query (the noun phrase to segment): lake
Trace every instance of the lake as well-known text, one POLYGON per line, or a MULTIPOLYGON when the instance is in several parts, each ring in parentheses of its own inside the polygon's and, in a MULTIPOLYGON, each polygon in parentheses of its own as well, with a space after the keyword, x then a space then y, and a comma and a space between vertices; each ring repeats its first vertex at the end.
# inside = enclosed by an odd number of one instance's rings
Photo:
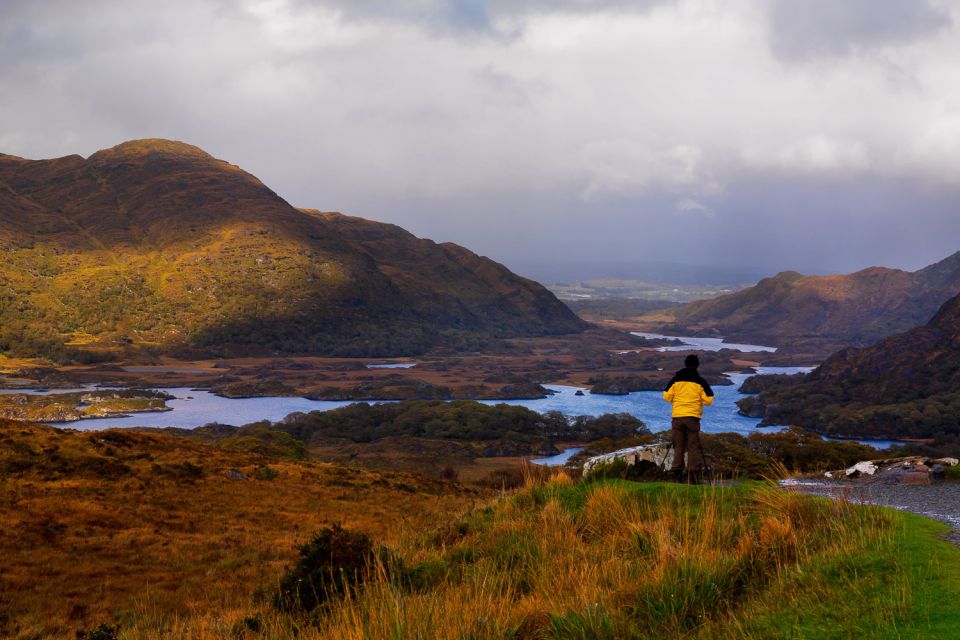
MULTIPOLYGON (((173 411, 135 414, 129 416, 50 424, 81 430, 96 430, 127 427, 173 427, 192 428, 215 422, 237 426, 264 420, 276 422, 294 412, 325 411, 349 405, 352 401, 321 401, 295 397, 223 398, 205 390, 182 387, 161 389, 176 397, 166 403, 173 411)), ((640 391, 621 396, 590 394, 588 389, 561 385, 544 385, 556 393, 543 399, 523 400, 484 400, 485 405, 504 404, 523 406, 541 413, 556 411, 569 415, 601 415, 607 413, 627 413, 643 421, 652 432, 670 429, 670 406, 664 402, 660 391, 640 391)), ((753 374, 729 373, 728 377, 734 384, 714 387, 715 402, 705 409, 701 430, 708 433, 733 432, 745 435, 757 432, 775 432, 783 428, 776 426, 757 428, 759 420, 739 415, 736 401, 744 397, 738 390, 743 381, 753 374)), ((734 348, 744 352, 775 351, 774 347, 725 343, 719 338, 676 337, 634 332, 637 336, 681 340, 685 346, 661 347, 665 351, 694 350, 714 351, 725 348, 734 348)), ((758 367, 758 375, 807 373, 813 367, 758 367)), ((72 390, 46 390, 6 389, 0 393, 60 393, 72 390)), ((367 364, 371 368, 410 368, 414 363, 367 364)), ((895 441, 861 441, 880 448, 889 448, 895 441)), ((94 386, 75 390, 92 390, 94 386)))
POLYGON ((756 352, 777 352, 777 347, 757 345, 730 343, 725 342, 723 338, 688 337, 678 336, 669 336, 658 334, 638 332, 631 332, 632 335, 648 339, 680 340, 683 344, 660 347, 656 350, 663 352, 698 350, 702 351, 719 351, 723 349, 732 349, 747 353, 756 352))
MULTIPOLYGON (((296 397, 224 398, 205 390, 181 387, 161 389, 176 397, 166 403, 173 411, 135 414, 125 417, 86 420, 58 425, 81 430, 96 430, 121 427, 175 427, 192 428, 213 422, 238 425, 264 420, 276 422, 293 412, 323 411, 350 405, 351 401, 333 401, 311 400, 296 397)), ((670 429, 669 405, 663 401, 660 391, 642 391, 623 396, 596 395, 577 387, 557 385, 545 385, 556 393, 543 399, 525 400, 490 400, 482 402, 492 405, 500 403, 523 406, 538 412, 558 411, 570 415, 600 415, 606 413, 628 413, 640 419, 653 431, 670 429), (577 396, 577 390, 582 390, 585 395, 577 396)), ((738 415, 735 401, 745 396, 736 390, 748 374, 729 374, 733 386, 715 386, 715 404, 706 408, 702 428, 710 433, 731 431, 746 434, 756 431, 759 420, 738 415)), ((810 368, 794 367, 762 367, 757 370, 760 374, 805 372, 810 368)), ((776 431, 780 427, 767 427, 760 431, 776 431)))
MULTIPOLYGON (((651 431, 670 430, 670 405, 663 400, 661 391, 642 391, 620 396, 590 394, 587 389, 556 385, 544 385, 557 393, 544 399, 527 400, 483 401, 487 404, 501 403, 524 406, 539 412, 557 411, 569 415, 601 415, 607 413, 627 413, 643 421, 651 431), (582 390, 585 395, 577 396, 577 390, 582 390)), ((705 407, 701 428, 706 433, 736 432, 744 435, 755 432, 778 432, 782 427, 756 428, 760 420, 739 415, 736 401, 744 397, 738 390, 743 381, 752 374, 727 374, 733 385, 713 387, 715 398, 713 405, 705 407)), ((761 367, 756 370, 761 374, 788 374, 809 372, 811 367, 761 367)))

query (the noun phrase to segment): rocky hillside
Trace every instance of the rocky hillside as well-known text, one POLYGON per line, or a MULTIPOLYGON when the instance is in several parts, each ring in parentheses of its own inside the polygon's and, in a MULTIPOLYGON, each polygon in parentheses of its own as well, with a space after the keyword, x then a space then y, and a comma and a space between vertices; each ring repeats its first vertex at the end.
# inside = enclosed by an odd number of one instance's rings
POLYGON ((740 292, 663 311, 645 318, 645 324, 667 333, 720 334, 733 340, 748 341, 784 346, 807 340, 821 340, 837 344, 861 346, 922 324, 929 320, 944 301, 960 292, 960 251, 942 261, 916 272, 876 267, 845 275, 805 276, 795 272, 782 272, 740 292))
POLYGON ((944 442, 957 441, 960 445, 960 295, 945 303, 927 324, 881 341, 867 348, 847 348, 831 357, 810 374, 795 381, 774 385, 745 403, 768 424, 796 424, 822 432, 846 436, 935 438, 944 442))
POLYGON ((195 147, 167 140, 140 140, 101 151, 85 159, 79 156, 37 161, 0 154, 0 351, 65 358, 122 350, 232 354, 270 351, 343 355, 394 355, 418 353, 435 346, 471 347, 493 338, 567 333, 581 330, 584 324, 545 288, 461 247, 419 239, 397 227, 340 215, 297 210, 250 174, 195 147))

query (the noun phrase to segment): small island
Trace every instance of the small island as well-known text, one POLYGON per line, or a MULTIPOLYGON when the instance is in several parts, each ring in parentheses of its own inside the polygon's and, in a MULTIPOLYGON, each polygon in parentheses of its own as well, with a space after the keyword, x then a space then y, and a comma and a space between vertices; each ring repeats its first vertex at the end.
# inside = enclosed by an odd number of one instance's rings
POLYGON ((41 422, 72 422, 84 419, 118 417, 132 413, 166 411, 173 410, 165 403, 174 397, 162 391, 135 389, 120 389, 44 394, 13 393, 0 395, 0 418, 41 422))

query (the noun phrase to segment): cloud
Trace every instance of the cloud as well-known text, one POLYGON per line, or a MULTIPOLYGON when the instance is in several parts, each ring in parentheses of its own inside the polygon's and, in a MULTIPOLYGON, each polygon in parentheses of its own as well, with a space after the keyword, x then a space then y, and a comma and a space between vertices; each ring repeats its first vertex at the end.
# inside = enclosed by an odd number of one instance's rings
POLYGON ((746 165, 758 168, 778 168, 788 173, 818 173, 838 175, 861 172, 868 169, 871 161, 867 150, 861 141, 852 139, 840 139, 821 134, 812 134, 787 144, 781 148, 769 147, 761 150, 744 148, 742 158, 746 165))
POLYGON ((619 253, 654 260, 763 260, 776 270, 781 259, 802 267, 804 251, 824 267, 931 261, 959 236, 960 149, 960 34, 951 9, 925 2, 836 2, 828 25, 815 15, 789 16, 802 2, 687 0, 641 2, 498 0, 483 2, 344 0, 207 0, 8 1, 0 4, 0 87, 16 87, 0 101, 0 151, 35 158, 96 151, 127 139, 158 136, 189 141, 252 172, 296 206, 335 209, 404 225, 422 236, 459 242, 504 261, 537 255, 557 260, 619 253), (862 244, 844 252, 834 236, 862 238, 862 244), (900 253, 886 246, 899 238, 910 240, 900 253), (893 197, 889 184, 914 198, 893 197), (864 16, 868 3, 878 15, 864 16))
POLYGON ((716 213, 711 208, 689 197, 684 197, 675 204, 677 210, 687 213, 700 213, 708 216, 712 216, 716 213))
POLYGON ((401 3, 391 0, 297 0, 298 7, 321 6, 336 8, 347 20, 398 22, 417 24, 436 32, 485 32, 492 35, 515 35, 525 20, 547 14, 591 14, 601 12, 642 13, 659 6, 670 4, 672 0, 427 0, 409 0, 401 3))
POLYGON ((901 45, 934 35, 952 24, 951 15, 945 10, 933 5, 927 0, 770 0, 770 42, 773 52, 782 60, 799 60, 846 55, 889 45, 901 45))

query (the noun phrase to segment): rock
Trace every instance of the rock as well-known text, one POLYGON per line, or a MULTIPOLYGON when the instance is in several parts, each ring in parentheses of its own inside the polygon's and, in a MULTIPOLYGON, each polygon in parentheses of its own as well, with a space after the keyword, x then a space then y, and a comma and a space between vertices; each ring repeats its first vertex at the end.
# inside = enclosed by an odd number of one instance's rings
POLYGON ((932 481, 942 479, 944 474, 944 465, 940 460, 948 462, 952 459, 933 460, 920 456, 862 461, 845 470, 826 472, 824 476, 830 479, 844 479, 869 484, 928 484, 932 481))
POLYGON ((577 396, 583 396, 585 395, 583 391, 584 390, 578 389, 575 393, 574 395, 577 396))
POLYGON ((864 461, 856 464, 845 471, 846 477, 851 478, 857 478, 863 475, 868 475, 872 476, 878 471, 878 465, 871 461, 864 461))
POLYGON ((612 463, 618 460, 624 460, 628 466, 635 466, 643 462, 651 463, 655 466, 664 471, 668 470, 672 463, 673 451, 671 444, 659 444, 643 445, 619 450, 590 458, 584 462, 582 474, 586 475, 595 465, 612 463))
POLYGON ((957 458, 949 457, 936 459, 929 461, 933 464, 939 464, 943 466, 957 466, 960 462, 957 458))
POLYGON ((231 469, 228 473, 228 477, 232 479, 239 480, 248 480, 247 476, 241 472, 231 469))

